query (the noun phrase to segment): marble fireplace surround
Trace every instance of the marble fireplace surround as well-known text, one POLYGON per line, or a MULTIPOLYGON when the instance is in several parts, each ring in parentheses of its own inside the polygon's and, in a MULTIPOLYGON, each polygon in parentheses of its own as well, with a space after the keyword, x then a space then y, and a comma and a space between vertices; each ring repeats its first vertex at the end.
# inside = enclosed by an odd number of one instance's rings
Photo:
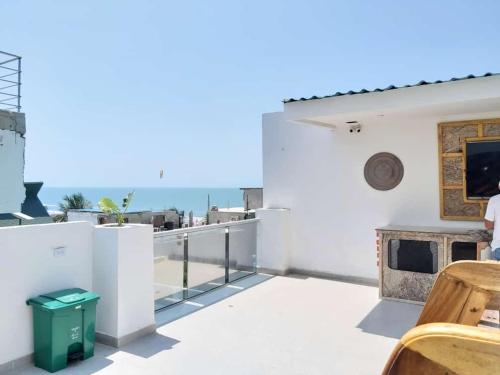
POLYGON ((424 303, 431 289, 438 272, 451 262, 452 244, 455 242, 486 242, 491 239, 487 231, 483 230, 463 228, 454 228, 402 226, 387 226, 376 230, 378 239, 379 265, 379 291, 380 297, 385 299, 400 300, 422 304, 424 303), (437 262, 438 270, 435 274, 390 269, 389 264, 389 244, 390 240, 406 240, 433 241, 437 243, 438 249, 438 258, 437 262))

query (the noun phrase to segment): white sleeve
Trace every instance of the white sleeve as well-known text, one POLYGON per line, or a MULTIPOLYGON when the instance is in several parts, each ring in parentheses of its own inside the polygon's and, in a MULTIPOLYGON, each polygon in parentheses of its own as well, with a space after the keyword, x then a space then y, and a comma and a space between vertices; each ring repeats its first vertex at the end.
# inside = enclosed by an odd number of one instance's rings
POLYGON ((494 207, 495 205, 492 199, 491 198, 488 202, 487 208, 486 210, 485 219, 489 221, 495 221, 495 212, 494 207))

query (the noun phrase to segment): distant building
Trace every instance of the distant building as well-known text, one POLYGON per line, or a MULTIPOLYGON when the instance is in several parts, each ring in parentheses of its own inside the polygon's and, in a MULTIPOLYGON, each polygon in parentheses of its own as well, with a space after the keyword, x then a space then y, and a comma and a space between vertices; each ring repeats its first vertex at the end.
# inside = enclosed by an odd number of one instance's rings
MULTIPOLYGON (((140 211, 128 212, 124 215, 126 222, 130 223, 145 224, 151 224, 158 230, 163 230, 176 229, 182 227, 183 217, 183 212, 180 213, 174 210, 156 211, 140 211)), ((67 212, 68 222, 75 221, 87 221, 95 225, 111 223, 117 222, 115 218, 97 209, 72 209, 67 212)))
POLYGON ((219 208, 213 205, 207 214, 208 222, 207 224, 216 224, 220 223, 250 219, 255 218, 255 209, 262 208, 263 206, 263 188, 250 188, 240 188, 243 192, 243 207, 219 208))
POLYGON ((25 135, 26 131, 25 114, 21 112, 21 57, 8 53, 0 51, 0 72, 3 77, 9 77, 0 88, 0 220, 0 226, 43 223, 52 222, 51 218, 39 200, 37 195, 43 183, 24 183, 25 147, 25 135))
POLYGON ((250 188, 246 187, 248 188, 241 188, 239 189, 243 191, 243 196, 244 208, 250 210, 261 208, 263 207, 263 188, 250 188))
POLYGON ((0 207, 0 213, 7 213, 20 212, 22 204, 25 198, 24 175, 24 168, 25 134, 26 130, 24 113, 19 113, 0 110, 0 207))
POLYGON ((24 113, 0 110, 0 222, 0 226, 5 226, 25 224, 35 224, 53 222, 46 210, 41 203, 37 195, 42 185, 42 182, 30 183, 24 183, 25 147, 25 134, 26 130, 24 113), (34 219, 30 219, 26 216, 28 216, 34 219))
POLYGON ((255 210, 247 210, 243 207, 234 207, 230 208, 212 208, 208 213, 208 224, 216 224, 234 221, 244 220, 248 219, 255 218, 255 210))

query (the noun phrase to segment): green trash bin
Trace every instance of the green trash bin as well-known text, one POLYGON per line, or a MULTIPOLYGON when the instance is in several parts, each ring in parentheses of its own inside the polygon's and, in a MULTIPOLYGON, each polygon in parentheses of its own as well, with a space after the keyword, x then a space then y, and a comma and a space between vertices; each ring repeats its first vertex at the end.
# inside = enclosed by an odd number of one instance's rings
POLYGON ((34 365, 50 372, 54 372, 65 368, 69 359, 86 359, 93 356, 94 352, 95 334, 96 305, 99 298, 97 294, 78 288, 72 288, 45 294, 27 301, 33 308, 34 344, 34 365))

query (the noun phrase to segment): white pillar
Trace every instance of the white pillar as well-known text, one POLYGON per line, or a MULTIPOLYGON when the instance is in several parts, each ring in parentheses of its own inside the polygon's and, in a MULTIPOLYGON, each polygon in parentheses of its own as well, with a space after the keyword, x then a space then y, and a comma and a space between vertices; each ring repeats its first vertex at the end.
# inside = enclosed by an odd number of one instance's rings
POLYGON ((154 309, 153 230, 151 225, 129 224, 121 227, 108 225, 96 226, 94 231, 93 290, 101 296, 97 306, 96 327, 96 339, 101 342, 118 348, 139 337, 155 331, 154 309))
POLYGON ((258 269, 263 272, 268 272, 282 275, 287 273, 290 266, 290 209, 256 209, 256 217, 260 219, 258 226, 257 256, 258 269))

